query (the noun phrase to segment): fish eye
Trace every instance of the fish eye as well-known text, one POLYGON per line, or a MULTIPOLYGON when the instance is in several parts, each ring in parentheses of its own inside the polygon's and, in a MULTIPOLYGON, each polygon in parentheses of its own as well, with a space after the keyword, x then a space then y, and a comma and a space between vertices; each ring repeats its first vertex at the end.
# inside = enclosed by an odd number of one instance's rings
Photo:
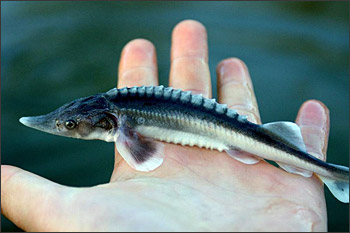
POLYGON ((73 120, 67 120, 65 123, 66 128, 70 130, 70 129, 74 129, 76 126, 76 122, 73 120))

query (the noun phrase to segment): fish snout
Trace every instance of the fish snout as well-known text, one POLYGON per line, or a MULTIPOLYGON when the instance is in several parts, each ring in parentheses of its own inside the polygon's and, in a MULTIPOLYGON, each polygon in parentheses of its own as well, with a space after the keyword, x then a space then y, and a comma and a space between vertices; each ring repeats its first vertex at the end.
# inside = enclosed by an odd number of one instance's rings
POLYGON ((52 119, 46 115, 41 115, 43 116, 24 117, 22 117, 19 119, 20 123, 21 123, 26 126, 32 128, 49 133, 57 133, 59 127, 56 127, 60 125, 55 119, 52 119))

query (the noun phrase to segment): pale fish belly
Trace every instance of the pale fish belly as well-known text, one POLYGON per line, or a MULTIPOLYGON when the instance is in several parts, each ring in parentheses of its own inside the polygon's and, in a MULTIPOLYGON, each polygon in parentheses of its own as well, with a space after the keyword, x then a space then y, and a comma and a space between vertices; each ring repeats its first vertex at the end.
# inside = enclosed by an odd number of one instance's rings
POLYGON ((212 134, 209 136, 205 136, 198 134, 160 127, 158 126, 139 126, 135 128, 137 132, 146 137, 154 138, 154 139, 170 143, 179 144, 185 146, 195 146, 208 149, 217 150, 221 152, 225 150, 235 149, 248 152, 261 158, 292 165, 321 174, 329 173, 323 169, 312 164, 310 164, 292 155, 278 149, 265 144, 253 139, 253 138, 238 133, 230 130, 219 127, 210 130, 212 134))

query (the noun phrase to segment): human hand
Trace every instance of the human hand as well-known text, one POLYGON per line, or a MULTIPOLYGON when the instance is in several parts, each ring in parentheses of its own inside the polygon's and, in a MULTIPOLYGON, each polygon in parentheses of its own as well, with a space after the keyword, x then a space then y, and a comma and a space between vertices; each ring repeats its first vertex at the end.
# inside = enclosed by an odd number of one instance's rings
MULTIPOLYGON (((310 178, 290 174, 263 161, 253 165, 247 165, 234 160, 224 153, 191 147, 169 144, 165 144, 165 158, 163 164, 154 171, 146 173, 136 171, 130 168, 116 151, 115 158, 115 166, 109 183, 87 188, 76 188, 63 186, 47 180, 36 175, 11 166, 1 166, 1 210, 3 214, 25 231, 218 231, 327 231, 327 222, 326 209, 322 183, 314 176, 310 178)), ((171 55, 171 66, 169 86, 199 93, 211 98, 211 85, 208 64, 206 31, 202 25, 195 21, 187 20, 178 24, 173 31, 171 55)), ((226 104, 255 123, 261 123, 253 88, 246 66, 239 59, 231 58, 223 61, 218 65, 217 72, 219 102, 226 104)), ((155 50, 152 44, 146 40, 138 39, 128 43, 123 50, 119 67, 118 87, 148 85, 158 85, 156 58, 155 50)), ((327 108, 318 101, 306 101, 299 111, 296 122, 300 126, 308 152, 325 160, 329 129, 329 114, 327 108)))

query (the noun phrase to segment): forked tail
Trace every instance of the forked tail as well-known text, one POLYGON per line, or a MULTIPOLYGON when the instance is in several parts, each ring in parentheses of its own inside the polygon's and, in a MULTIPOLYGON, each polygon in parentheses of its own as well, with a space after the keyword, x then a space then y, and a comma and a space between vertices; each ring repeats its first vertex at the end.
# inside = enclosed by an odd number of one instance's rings
POLYGON ((333 166, 345 176, 341 178, 334 176, 334 178, 326 177, 318 175, 319 177, 328 188, 333 195, 340 201, 344 203, 349 203, 349 168, 343 166, 331 164, 333 166))

